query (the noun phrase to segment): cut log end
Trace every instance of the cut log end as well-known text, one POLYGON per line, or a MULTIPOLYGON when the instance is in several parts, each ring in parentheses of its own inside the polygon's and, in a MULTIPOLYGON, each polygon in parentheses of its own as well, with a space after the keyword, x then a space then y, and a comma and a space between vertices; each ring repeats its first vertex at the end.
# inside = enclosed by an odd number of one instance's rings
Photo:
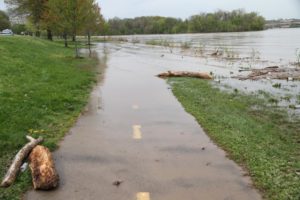
POLYGON ((32 151, 29 156, 29 166, 31 170, 32 174, 32 178, 34 189, 39 190, 48 190, 53 189, 57 187, 59 183, 59 177, 56 171, 54 163, 52 156, 50 152, 46 147, 38 145, 32 151))

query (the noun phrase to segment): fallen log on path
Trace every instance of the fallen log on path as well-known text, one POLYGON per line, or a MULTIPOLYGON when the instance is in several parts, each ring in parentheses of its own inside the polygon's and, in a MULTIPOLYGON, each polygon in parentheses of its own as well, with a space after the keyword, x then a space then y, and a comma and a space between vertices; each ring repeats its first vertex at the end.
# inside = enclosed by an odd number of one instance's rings
POLYGON ((59 177, 57 172, 56 171, 53 159, 51 153, 48 148, 38 145, 32 151, 29 156, 29 166, 31 170, 34 189, 39 190, 48 190, 53 189, 57 187, 59 183, 59 177))
POLYGON ((174 77, 191 77, 203 79, 213 79, 213 78, 209 73, 205 72, 197 72, 181 71, 169 71, 156 75, 161 78, 174 77))
POLYGON ((44 138, 40 137, 37 139, 35 139, 29 136, 26 136, 26 137, 29 141, 16 155, 12 163, 3 180, 1 183, 1 187, 9 187, 15 180, 17 176, 21 166, 24 160, 35 146, 39 144, 39 143, 43 141, 43 139, 44 138))

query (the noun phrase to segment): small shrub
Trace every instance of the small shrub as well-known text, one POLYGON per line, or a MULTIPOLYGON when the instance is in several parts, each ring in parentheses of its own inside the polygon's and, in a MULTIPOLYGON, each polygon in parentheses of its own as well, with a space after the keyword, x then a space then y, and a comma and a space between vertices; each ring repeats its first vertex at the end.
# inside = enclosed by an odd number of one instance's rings
POLYGON ((296 51, 296 63, 299 67, 300 65, 300 48, 297 48, 296 51))
POLYGON ((140 43, 140 40, 136 38, 133 38, 131 42, 134 44, 140 43))
POLYGON ((277 88, 281 88, 282 84, 281 86, 281 83, 276 83, 272 85, 272 87, 277 88))
POLYGON ((190 49, 191 47, 191 43, 187 42, 183 42, 185 43, 181 43, 181 48, 184 49, 190 49))

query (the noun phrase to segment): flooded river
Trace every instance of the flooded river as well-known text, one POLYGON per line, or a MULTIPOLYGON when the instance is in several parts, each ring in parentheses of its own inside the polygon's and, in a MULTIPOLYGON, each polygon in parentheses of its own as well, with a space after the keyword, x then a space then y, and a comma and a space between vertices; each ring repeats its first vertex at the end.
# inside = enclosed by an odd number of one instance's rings
MULTIPOLYGON (((281 68, 296 68, 300 58, 300 28, 293 29, 276 29, 254 32, 228 33, 187 34, 171 35, 145 35, 123 36, 115 36, 109 39, 115 41, 108 44, 112 52, 117 51, 121 49, 129 53, 138 55, 142 58, 154 64, 159 68, 158 72, 169 70, 179 70, 206 71, 212 73, 215 78, 216 84, 223 88, 230 88, 249 93, 261 93, 261 91, 265 91, 271 94, 276 105, 287 108, 300 104, 300 86, 299 81, 275 80, 271 80, 267 79, 255 81, 248 80, 242 81, 231 77, 250 74, 248 70, 255 69, 259 69, 271 66, 277 66, 281 68), (219 52, 220 56, 212 56, 214 52, 219 52), (243 72, 239 72, 242 68, 243 72)), ((299 110, 290 109, 290 112, 300 114, 299 110)))
POLYGON ((212 51, 217 49, 224 48, 228 50, 231 50, 240 55, 240 57, 246 56, 253 57, 253 51, 263 60, 281 63, 296 62, 296 50, 300 48, 300 28, 296 28, 294 29, 272 29, 263 31, 251 32, 218 33, 192 34, 164 35, 147 35, 125 36, 121 36, 128 39, 128 41, 137 41, 144 43, 155 41, 159 42, 164 41, 174 45, 180 46, 182 43, 186 43, 195 48, 204 48, 204 50, 212 51))

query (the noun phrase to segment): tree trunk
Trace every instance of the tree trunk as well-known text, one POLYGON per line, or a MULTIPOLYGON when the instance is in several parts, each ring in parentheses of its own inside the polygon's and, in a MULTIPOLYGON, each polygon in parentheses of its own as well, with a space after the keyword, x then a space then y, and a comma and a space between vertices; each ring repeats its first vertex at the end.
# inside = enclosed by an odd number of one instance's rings
POLYGON ((76 40, 76 36, 74 34, 72 37, 72 41, 75 42, 76 40))
POLYGON ((74 38, 75 38, 75 42, 74 40, 75 44, 75 57, 78 58, 79 58, 79 54, 77 42, 76 38, 76 34, 74 38))
POLYGON ((49 29, 47 29, 47 39, 51 41, 53 41, 52 31, 49 29))
POLYGON ((91 50, 91 38, 90 31, 88 31, 88 42, 89 52, 89 56, 90 58, 92 53, 91 50))
POLYGON ((45 146, 37 145, 32 151, 29 156, 29 166, 31 170, 32 174, 32 178, 34 189, 38 190, 48 190, 53 189, 57 187, 59 183, 59 177, 56 171, 53 159, 51 154, 48 148, 44 147, 45 146))
POLYGON ((164 78, 171 77, 191 77, 205 79, 210 79, 214 78, 208 73, 206 72, 196 72, 180 71, 167 71, 169 72, 165 72, 158 75, 158 77, 164 78))
MULTIPOLYGON (((78 21, 77 10, 78 9, 74 8, 73 13, 72 26, 73 24, 73 40, 75 43, 75 57, 78 58, 79 58, 79 54, 78 49, 76 38, 77 34, 77 25, 78 21)), ((76 1, 78 0, 75 0, 75 4, 76 6, 78 2, 76 1)))
POLYGON ((40 31, 38 29, 35 34, 36 37, 40 37, 40 31))
POLYGON ((65 31, 63 35, 64 41, 64 43, 65 47, 68 47, 67 34, 65 31))
POLYGON ((29 141, 16 155, 12 163, 3 180, 1 184, 1 187, 9 187, 15 180, 22 164, 24 159, 27 158, 28 155, 33 148, 39 143, 43 141, 43 139, 44 138, 40 137, 37 139, 35 139, 29 136, 26 136, 26 137, 29 141))

